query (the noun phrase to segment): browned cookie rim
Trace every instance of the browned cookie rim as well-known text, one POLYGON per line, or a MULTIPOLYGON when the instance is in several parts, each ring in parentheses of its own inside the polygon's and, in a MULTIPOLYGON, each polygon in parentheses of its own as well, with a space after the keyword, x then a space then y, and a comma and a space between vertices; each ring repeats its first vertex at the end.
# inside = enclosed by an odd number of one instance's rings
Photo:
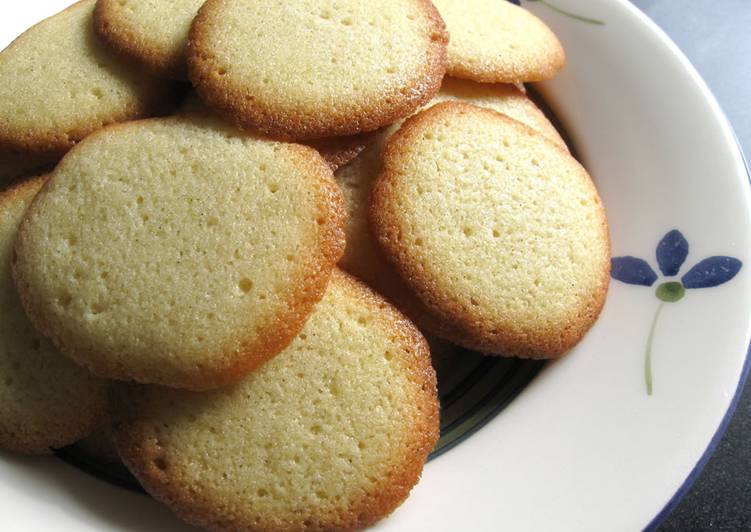
POLYGON ((98 38, 116 54, 121 58, 143 68, 154 76, 179 81, 187 81, 187 64, 185 48, 187 44, 187 36, 183 47, 177 55, 163 49, 159 50, 157 46, 150 46, 145 37, 132 29, 121 24, 118 20, 118 16, 120 4, 119 0, 97 0, 94 15, 94 30, 98 38))
MULTIPOLYGON (((10 131, 0 121, 0 150, 32 155, 52 159, 58 159, 85 137, 94 132, 109 125, 168 111, 170 106, 170 96, 173 89, 166 85, 154 90, 149 98, 130 103, 122 112, 112 113, 110 117, 98 120, 86 119, 81 120, 64 131, 25 132, 21 134, 10 131)), ((94 0, 80 0, 67 8, 37 23, 20 35, 0 53, 13 49, 26 39, 29 32, 52 19, 70 11, 84 8, 94 0)))
POLYGON ((251 519, 252 509, 249 505, 236 504, 234 509, 224 499, 218 500, 198 491, 188 479, 168 475, 159 465, 160 449, 148 427, 148 422, 139 424, 139 412, 149 411, 148 400, 138 387, 131 385, 119 386, 112 395, 116 414, 115 439, 120 455, 128 468, 154 498, 164 503, 182 519, 189 523, 211 530, 349 530, 367 527, 393 512, 406 498, 419 479, 426 459, 438 440, 439 434, 439 415, 435 371, 431 365, 429 348, 426 341, 413 324, 385 300, 359 281, 337 269, 332 275, 332 282, 344 283, 349 294, 381 313, 380 319, 394 329, 394 334, 406 347, 404 366, 414 384, 414 400, 421 405, 409 433, 411 440, 403 449, 407 451, 404 456, 398 456, 389 474, 373 492, 362 496, 355 505, 317 517, 303 516, 295 521, 276 518, 263 521, 256 515, 256 520, 251 519))
POLYGON ((208 0, 201 8, 191 27, 187 50, 188 62, 188 76, 202 100, 227 119, 244 128, 260 131, 275 138, 303 141, 328 137, 352 135, 376 130, 414 112, 437 94, 448 64, 446 50, 448 35, 444 23, 437 10, 429 0, 407 0, 419 4, 434 27, 427 44, 428 54, 424 72, 415 72, 411 90, 395 87, 378 102, 374 102, 369 113, 356 116, 323 119, 319 116, 301 119, 299 109, 279 110, 256 101, 255 96, 222 74, 226 69, 219 63, 210 46, 205 45, 206 27, 211 25, 216 12, 233 0, 208 0), (389 99, 392 103, 383 105, 389 99))
MULTIPOLYGON (((347 136, 329 137, 313 140, 303 144, 316 149, 334 172, 355 158, 374 140, 375 132, 347 136)), ((225 119, 203 104, 197 96, 189 95, 182 102, 179 115, 186 116, 196 115, 201 116, 215 116, 226 121, 225 119)), ((231 127, 237 127, 233 122, 227 122, 231 127)))
MULTIPOLYGON (((323 296, 331 274, 344 251, 344 227, 346 216, 343 199, 329 166, 313 148, 289 143, 289 148, 300 156, 300 160, 311 163, 311 172, 301 174, 317 182, 314 188, 321 198, 317 215, 317 246, 307 255, 310 265, 301 275, 300 283, 291 291, 287 300, 287 312, 271 319, 272 323, 259 324, 267 331, 264 335, 253 332, 252 338, 240 343, 239 351, 219 353, 214 359, 220 362, 213 366, 196 368, 192 378, 161 379, 155 380, 147 372, 127 370, 119 365, 105 362, 103 357, 93 355, 70 342, 45 317, 45 311, 31 296, 31 287, 23 278, 19 258, 24 256, 25 222, 33 213, 39 198, 43 196, 56 174, 57 169, 50 174, 50 178, 28 208, 15 245, 15 261, 13 265, 13 279, 24 309, 35 327, 51 340, 60 351, 96 375, 111 379, 159 384, 196 391, 202 391, 232 384, 276 355, 288 345, 303 326, 314 306, 323 296)), ((63 161, 72 156, 90 139, 96 139, 98 135, 106 135, 116 130, 134 128, 153 121, 181 121, 179 117, 146 119, 116 124, 93 133, 64 156, 63 161)))
POLYGON ((584 168, 560 146, 527 126, 493 110, 461 102, 442 102, 410 118, 389 140, 384 151, 382 171, 372 187, 369 215, 370 225, 379 245, 404 282, 409 286, 419 301, 410 304, 407 298, 404 302, 408 313, 417 317, 419 322, 435 335, 467 348, 487 353, 537 359, 558 358, 578 343, 596 321, 604 305, 609 285, 610 271, 610 238, 605 211, 594 184, 584 168), (603 269, 593 292, 566 327, 547 337, 534 331, 517 334, 505 323, 485 323, 485 317, 472 315, 440 290, 434 280, 429 278, 418 264, 411 260, 409 252, 401 242, 402 230, 398 222, 398 216, 390 206, 389 197, 397 172, 395 168, 403 143, 409 143, 414 131, 455 111, 467 111, 477 113, 512 126, 527 135, 537 138, 551 149, 567 157, 580 168, 597 203, 606 257, 602 257, 603 269))
POLYGON ((524 16, 528 16, 539 26, 539 30, 545 33, 555 48, 553 53, 549 56, 544 64, 537 63, 534 68, 526 63, 522 65, 515 64, 513 69, 502 71, 494 64, 484 63, 471 64, 464 60, 453 62, 449 56, 447 71, 448 76, 484 83, 505 83, 510 84, 547 81, 555 77, 558 72, 565 68, 567 61, 565 51, 556 34, 538 17, 529 11, 512 3, 503 2, 510 8, 517 9, 524 12, 524 16))
POLYGON ((374 133, 362 133, 356 135, 324 138, 311 141, 305 144, 316 149, 329 165, 334 172, 357 157, 373 140, 374 133))

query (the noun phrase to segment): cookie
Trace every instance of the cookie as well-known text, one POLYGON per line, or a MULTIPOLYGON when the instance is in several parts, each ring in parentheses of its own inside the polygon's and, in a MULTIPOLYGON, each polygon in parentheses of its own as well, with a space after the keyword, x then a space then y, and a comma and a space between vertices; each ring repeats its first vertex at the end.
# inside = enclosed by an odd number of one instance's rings
POLYGON ((325 161, 312 148, 246 135, 209 117, 193 116, 130 122, 107 128, 90 136, 65 156, 28 212, 20 230, 16 248, 15 279, 25 307, 33 322, 67 355, 100 376, 199 390, 214 388, 237 380, 282 350, 299 331, 311 309, 320 298, 344 246, 344 211, 340 192, 325 161))
POLYGON ((497 112, 461 103, 448 102, 436 105, 410 119, 390 140, 384 152, 384 167, 373 188, 370 215, 372 229, 380 245, 404 279, 443 326, 434 333, 467 348, 490 353, 536 358, 556 358, 576 344, 594 322, 604 303, 609 280, 610 250, 607 222, 601 201, 587 172, 568 153, 533 130, 497 112))
POLYGON ((57 159, 88 134, 108 124, 150 115, 166 109, 174 94, 171 84, 150 78, 118 62, 95 38, 92 29, 92 14, 96 0, 84 0, 32 27, 0 53, 0 108, 0 153, 9 152, 57 159))
POLYGON ((11 271, 13 244, 19 224, 28 205, 44 182, 44 178, 40 177, 23 182, 0 194, 0 449, 31 454, 47 454, 54 448, 64 447, 85 436, 96 428, 104 415, 107 403, 107 385, 105 381, 97 379, 62 355, 46 339, 36 332, 25 315, 12 282, 11 271))
MULTIPOLYGON (((385 258, 371 234, 368 221, 368 210, 372 185, 381 170, 382 151, 387 140, 400 127, 400 123, 375 134, 369 146, 360 156, 336 172, 337 181, 342 189, 348 214, 345 255, 340 262, 341 267, 367 283, 389 299, 421 326, 425 323, 425 309, 416 301, 385 258)), ((480 84, 468 81, 445 78, 439 93, 430 104, 448 101, 463 101, 496 110, 540 132, 566 150, 566 145, 555 128, 531 100, 512 85, 492 84, 480 84)))
POLYGON ((190 26, 198 10, 203 4, 205 0, 177 0, 165 1, 143 0, 98 0, 94 14, 94 30, 99 38, 119 55, 156 76, 178 80, 187 80, 187 72, 185 52, 190 26))
POLYGON ((443 22, 429 0, 386 0, 379 2, 360 0, 293 0, 277 3, 273 9, 255 0, 207 0, 192 25, 188 47, 189 76, 203 100, 226 117, 241 125, 276 137, 300 140, 355 134, 375 130, 410 114, 435 95, 445 72, 447 35, 443 22))
MULTIPOLYGON (((382 167, 381 160, 383 149, 390 136, 400 128, 400 122, 376 134, 372 143, 355 160, 338 170, 335 175, 344 197, 347 214, 345 253, 339 263, 339 267, 358 278, 380 294, 407 316, 423 331, 440 331, 442 325, 407 285, 379 247, 370 229, 368 217, 371 189, 382 167)), ((437 351, 432 347, 443 341, 437 338, 429 338, 432 354, 437 351)))
POLYGON ((563 47, 553 32, 537 17, 525 9, 504 0, 433 0, 445 22, 451 37, 448 48, 448 76, 488 83, 513 83, 539 81, 550 79, 565 66, 566 60, 563 47))
POLYGON ((436 381, 427 343, 410 322, 374 293, 347 275, 338 272, 332 275, 329 287, 300 334, 280 355, 232 387, 201 394, 155 387, 121 386, 114 395, 115 440, 122 459, 150 494, 167 505, 182 519, 211 530, 347 530, 364 528, 390 513, 404 500, 419 477, 426 459, 437 441, 439 432, 436 381))

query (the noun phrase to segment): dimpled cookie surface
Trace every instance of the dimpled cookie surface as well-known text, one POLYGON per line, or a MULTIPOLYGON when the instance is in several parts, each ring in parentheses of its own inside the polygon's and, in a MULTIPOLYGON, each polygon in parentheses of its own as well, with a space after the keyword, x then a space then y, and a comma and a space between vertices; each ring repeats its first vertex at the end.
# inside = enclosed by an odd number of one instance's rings
POLYGON ((568 150, 567 145, 555 127, 545 115, 530 98, 513 85, 497 83, 480 83, 455 78, 445 77, 440 92, 430 103, 433 104, 448 101, 459 101, 491 109, 506 115, 538 131, 563 148, 568 150))
POLYGON ((558 357, 578 342, 599 315, 607 291, 610 259, 607 223, 600 199, 586 171, 567 153, 535 131, 496 112, 466 104, 449 102, 440 104, 410 119, 390 141, 384 156, 384 168, 374 187, 370 218, 379 243, 423 302, 442 320, 444 327, 436 333, 464 346, 486 352, 540 358, 558 357))
MULTIPOLYGON (((389 137, 399 129, 401 122, 374 134, 367 148, 350 163, 339 169, 335 175, 344 195, 348 216, 346 239, 346 252, 339 265, 392 300, 398 299, 404 292, 404 285, 394 278, 395 272, 383 256, 371 234, 367 218, 372 186, 382 167, 382 151, 389 137)), ((538 131, 565 148, 565 144, 555 128, 530 99, 513 86, 498 84, 483 84, 446 77, 443 81, 440 92, 426 107, 448 101, 461 101, 496 110, 538 131)))
POLYGON ((15 277, 26 309, 37 326, 52 338, 65 353, 102 376, 204 390, 234 381, 280 351, 298 331, 313 304, 320 298, 331 271, 342 252, 344 215, 341 196, 328 166, 313 149, 242 134, 208 117, 156 119, 109 127, 82 142, 62 161, 24 221, 16 247, 15 277))
POLYGON ((442 20, 431 3, 425 0, 388 0, 377 2, 362 0, 294 0, 267 3, 254 0, 209 0, 201 9, 192 27, 188 51, 189 74, 200 95, 208 104, 242 125, 274 135, 298 140, 371 131, 410 114, 437 92, 445 70, 447 36, 442 20))
POLYGON ((169 505, 181 518, 212 530, 346 530, 362 528, 389 514, 409 493, 438 437, 438 408, 435 377, 427 344, 411 323, 364 286, 338 271, 302 331, 284 352, 233 387, 201 394, 151 387, 127 387, 115 395, 115 437, 123 460, 152 495, 169 505))
POLYGON ((560 42, 550 29, 537 17, 525 9, 505 0, 433 0, 445 21, 451 36, 448 48, 448 74, 454 77, 489 83, 512 83, 548 80, 565 66, 565 54, 560 42))
POLYGON ((186 79, 187 71, 185 52, 190 26, 198 10, 203 4, 205 0, 98 0, 94 20, 94 28, 99 38, 124 57, 160 76, 177 79, 186 79))
POLYGON ((154 80, 120 63, 94 36, 92 28, 92 16, 95 0, 84 0, 31 28, 0 53, 0 139, 0 150, 14 150, 24 153, 36 153, 59 157, 83 137, 106 124, 146 116, 164 108, 172 96, 172 88, 168 83, 154 80))

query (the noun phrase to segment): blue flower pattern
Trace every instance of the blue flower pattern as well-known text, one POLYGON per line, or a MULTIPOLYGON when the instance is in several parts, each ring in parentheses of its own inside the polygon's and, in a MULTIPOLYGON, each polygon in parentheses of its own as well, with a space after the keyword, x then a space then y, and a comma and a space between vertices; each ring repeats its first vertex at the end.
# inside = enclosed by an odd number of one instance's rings
MULTIPOLYGON (((702 260, 681 277, 681 286, 686 289, 694 289, 714 287, 730 281, 741 270, 742 262, 732 257, 722 256, 712 256, 702 260)), ((678 274, 689 253, 689 244, 681 232, 677 230, 672 230, 665 235, 659 243, 656 250, 656 259, 660 270, 665 277, 672 277, 678 274)), ((658 280, 658 275, 644 259, 628 256, 613 258, 611 264, 611 274, 614 279, 629 284, 650 287, 658 280)))
MULTIPOLYGON (((668 280, 658 285, 655 293, 660 302, 652 322, 645 355, 645 382, 648 395, 653 394, 652 359, 652 345, 657 321, 665 303, 675 303, 683 298, 687 290, 716 287, 733 279, 742 268, 742 261, 728 256, 711 256, 700 261, 688 270, 678 281, 668 280)), ((660 271, 665 278, 670 278, 678 275, 689 254, 689 243, 679 230, 671 230, 661 239, 656 248, 656 260, 660 271)), ((650 287, 660 278, 646 260, 632 256, 612 257, 611 266, 611 277, 626 284, 650 287)))

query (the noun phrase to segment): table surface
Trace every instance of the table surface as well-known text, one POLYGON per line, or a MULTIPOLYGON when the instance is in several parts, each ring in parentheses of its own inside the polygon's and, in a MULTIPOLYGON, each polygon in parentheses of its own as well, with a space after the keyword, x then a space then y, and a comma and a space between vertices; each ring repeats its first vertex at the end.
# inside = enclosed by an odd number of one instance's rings
MULTIPOLYGON (((688 2, 677 0, 631 0, 635 4, 665 30, 689 58, 709 85, 732 123, 747 158, 751 158, 751 101, 749 87, 751 80, 751 0, 692 0, 688 2)), ((741 397, 736 412, 722 441, 693 487, 659 529, 661 532, 718 531, 751 530, 751 492, 748 488, 751 473, 751 383, 741 397)))

